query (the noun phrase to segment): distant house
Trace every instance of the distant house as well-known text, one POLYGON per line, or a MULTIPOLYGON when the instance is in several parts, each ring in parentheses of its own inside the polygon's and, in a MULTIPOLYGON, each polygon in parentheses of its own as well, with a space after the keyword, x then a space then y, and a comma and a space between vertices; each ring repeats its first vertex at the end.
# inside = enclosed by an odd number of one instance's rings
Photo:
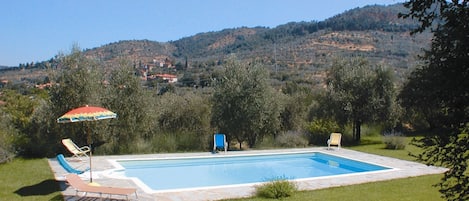
POLYGON ((9 82, 9 81, 5 79, 6 80, 0 80, 0 88, 2 88, 8 84, 9 82))
POLYGON ((165 68, 174 68, 174 65, 173 67, 172 62, 169 58, 165 58, 163 66, 165 68))
POLYGON ((53 84, 49 82, 49 83, 35 85, 36 88, 43 89, 52 87, 53 84))
POLYGON ((155 77, 158 77, 168 81, 168 83, 174 83, 178 81, 177 77, 176 75, 166 74, 156 74, 155 77))

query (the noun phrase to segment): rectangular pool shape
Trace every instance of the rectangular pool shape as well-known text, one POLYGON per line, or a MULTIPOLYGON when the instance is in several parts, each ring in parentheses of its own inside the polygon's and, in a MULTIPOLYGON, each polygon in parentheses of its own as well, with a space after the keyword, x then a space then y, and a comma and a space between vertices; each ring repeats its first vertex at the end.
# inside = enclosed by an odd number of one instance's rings
POLYGON ((184 158, 141 160, 118 160, 117 162, 124 168, 125 176, 137 178, 147 186, 154 191, 214 187, 232 185, 248 184, 261 182, 265 182, 277 179, 286 179, 290 180, 357 173, 384 170, 390 169, 390 168, 331 155, 320 152, 308 152, 304 153, 274 154, 233 156, 223 156, 217 155, 212 157, 196 158, 184 158))

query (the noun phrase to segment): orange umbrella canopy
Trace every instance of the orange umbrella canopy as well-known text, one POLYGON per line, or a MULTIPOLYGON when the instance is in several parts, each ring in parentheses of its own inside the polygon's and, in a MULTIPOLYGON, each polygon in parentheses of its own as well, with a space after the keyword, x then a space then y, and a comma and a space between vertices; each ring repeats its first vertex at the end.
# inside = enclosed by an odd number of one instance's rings
MULTIPOLYGON (((101 107, 89 106, 87 105, 85 106, 73 109, 69 111, 57 119, 57 122, 60 123, 78 122, 85 121, 96 121, 98 120, 115 118, 118 116, 114 113, 109 110, 101 107)), ((92 153, 90 151, 90 158, 89 156, 90 162, 90 182, 92 182, 92 178, 91 157, 92 153)), ((88 134, 88 143, 91 143, 91 139, 89 131, 88 134)), ((91 144, 89 146, 91 149, 91 144)))
POLYGON ((60 123, 79 122, 82 121, 94 121, 98 120, 116 118, 117 116, 115 113, 107 109, 101 107, 89 106, 87 105, 85 106, 73 109, 63 115, 57 119, 57 122, 60 123))

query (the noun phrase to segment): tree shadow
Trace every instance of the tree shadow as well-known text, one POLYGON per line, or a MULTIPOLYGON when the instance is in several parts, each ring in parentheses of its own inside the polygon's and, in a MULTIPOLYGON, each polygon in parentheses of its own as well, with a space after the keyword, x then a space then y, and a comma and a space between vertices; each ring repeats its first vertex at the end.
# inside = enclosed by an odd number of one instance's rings
POLYGON ((60 189, 59 182, 55 180, 51 179, 48 179, 36 184, 28 186, 25 186, 20 188, 13 193, 15 193, 21 196, 30 196, 45 195, 49 195, 49 194, 61 191, 60 189))

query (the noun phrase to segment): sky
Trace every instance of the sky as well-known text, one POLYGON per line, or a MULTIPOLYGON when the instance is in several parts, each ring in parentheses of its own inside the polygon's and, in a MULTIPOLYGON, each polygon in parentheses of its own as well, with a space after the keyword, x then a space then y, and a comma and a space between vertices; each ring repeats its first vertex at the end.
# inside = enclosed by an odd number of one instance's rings
POLYGON ((404 2, 402 0, 0 0, 0 66, 17 66, 21 63, 27 63, 47 60, 60 53, 69 53, 74 45, 82 49, 89 49, 124 40, 140 40, 145 39, 160 42, 166 42, 173 41, 200 33, 215 31, 232 28, 261 26, 271 28, 290 22, 301 22, 320 21, 354 8, 370 5, 387 5, 404 2))

